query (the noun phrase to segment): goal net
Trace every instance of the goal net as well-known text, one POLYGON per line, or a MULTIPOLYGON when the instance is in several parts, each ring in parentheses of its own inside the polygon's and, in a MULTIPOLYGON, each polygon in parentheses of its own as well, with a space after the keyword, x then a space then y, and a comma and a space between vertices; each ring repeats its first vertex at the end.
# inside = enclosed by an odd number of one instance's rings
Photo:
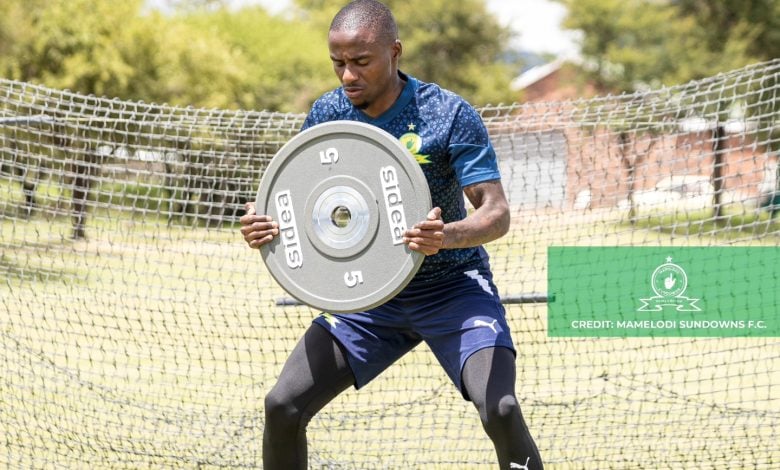
MULTIPOLYGON (((318 312, 286 302, 287 295, 269 276, 258 253, 246 247, 237 229, 244 202, 253 200, 262 173, 275 152, 300 129, 304 115, 186 108, 101 98, 0 79, 0 466, 15 468, 237 468, 262 466, 263 399, 296 341, 318 312)), ((518 352, 516 389, 527 421, 548 466, 581 468, 727 468, 731 465, 778 466, 780 340, 775 336, 580 337, 551 335, 548 326, 548 249, 552 247, 777 246, 780 239, 778 167, 780 144, 780 59, 674 87, 584 100, 480 107, 496 150, 514 222, 508 235, 488 246, 497 285, 502 292, 518 352)), ((358 393, 349 390, 324 409, 309 425, 311 468, 494 468, 494 453, 472 405, 464 401, 423 344, 358 393)), ((780 295, 765 291, 770 310, 780 311, 780 295)))

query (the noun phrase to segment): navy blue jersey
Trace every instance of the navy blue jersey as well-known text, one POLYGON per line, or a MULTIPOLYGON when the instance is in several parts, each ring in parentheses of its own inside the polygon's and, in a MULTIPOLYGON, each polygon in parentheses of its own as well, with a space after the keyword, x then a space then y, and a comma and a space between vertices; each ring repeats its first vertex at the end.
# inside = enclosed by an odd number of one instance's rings
MULTIPOLYGON (((461 97, 434 84, 422 82, 399 72, 406 84, 402 93, 393 106, 375 120, 352 105, 340 87, 320 97, 314 104, 303 125, 303 129, 322 123, 337 120, 359 121, 377 126, 396 137, 409 149, 421 166, 429 185, 433 206, 442 208, 442 217, 445 223, 460 220, 466 217, 463 188, 473 184, 500 178, 496 156, 483 123, 476 110, 461 97)), ((436 255, 427 256, 412 282, 422 282, 454 276, 473 269, 489 269, 487 254, 481 246, 472 248, 440 250, 436 255)), ((408 221, 410 226, 420 221, 408 221)))

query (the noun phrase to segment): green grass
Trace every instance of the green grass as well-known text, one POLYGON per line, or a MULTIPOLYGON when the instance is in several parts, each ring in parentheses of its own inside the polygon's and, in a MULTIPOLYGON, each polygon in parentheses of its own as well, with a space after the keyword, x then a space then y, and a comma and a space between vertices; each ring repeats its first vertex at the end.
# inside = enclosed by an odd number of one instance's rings
POLYGON ((711 210, 705 210, 657 215, 649 215, 638 218, 635 225, 637 229, 653 230, 674 236, 707 236, 717 240, 729 241, 749 237, 754 239, 765 238, 768 243, 775 244, 780 230, 780 218, 772 218, 767 210, 749 209, 735 205, 725 207, 719 218, 715 218, 711 210))

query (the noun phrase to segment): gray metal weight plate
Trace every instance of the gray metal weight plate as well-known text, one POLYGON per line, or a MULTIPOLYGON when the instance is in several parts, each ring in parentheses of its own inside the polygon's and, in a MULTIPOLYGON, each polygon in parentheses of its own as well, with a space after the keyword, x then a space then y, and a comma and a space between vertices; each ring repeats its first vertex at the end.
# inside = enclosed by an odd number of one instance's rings
POLYGON ((279 223, 280 235, 260 249, 265 264, 276 281, 291 295, 303 303, 326 312, 348 313, 369 309, 385 302, 399 292, 413 278, 425 256, 410 250, 402 240, 403 231, 426 218, 431 208, 431 199, 426 179, 416 160, 398 140, 381 129, 362 123, 347 121, 335 121, 314 126, 293 137, 274 157, 265 172, 257 192, 256 212, 270 216, 279 223))

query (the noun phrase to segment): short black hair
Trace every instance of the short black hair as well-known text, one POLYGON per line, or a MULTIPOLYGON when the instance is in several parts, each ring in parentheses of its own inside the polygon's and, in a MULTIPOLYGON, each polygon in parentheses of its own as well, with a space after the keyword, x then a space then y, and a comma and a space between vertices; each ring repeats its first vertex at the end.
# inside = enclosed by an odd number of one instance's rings
POLYGON ((330 27, 330 31, 354 31, 360 29, 366 28, 376 33, 378 40, 389 43, 395 42, 398 38, 398 31, 395 19, 388 7, 382 3, 376 0, 354 0, 341 9, 334 17, 330 27))

